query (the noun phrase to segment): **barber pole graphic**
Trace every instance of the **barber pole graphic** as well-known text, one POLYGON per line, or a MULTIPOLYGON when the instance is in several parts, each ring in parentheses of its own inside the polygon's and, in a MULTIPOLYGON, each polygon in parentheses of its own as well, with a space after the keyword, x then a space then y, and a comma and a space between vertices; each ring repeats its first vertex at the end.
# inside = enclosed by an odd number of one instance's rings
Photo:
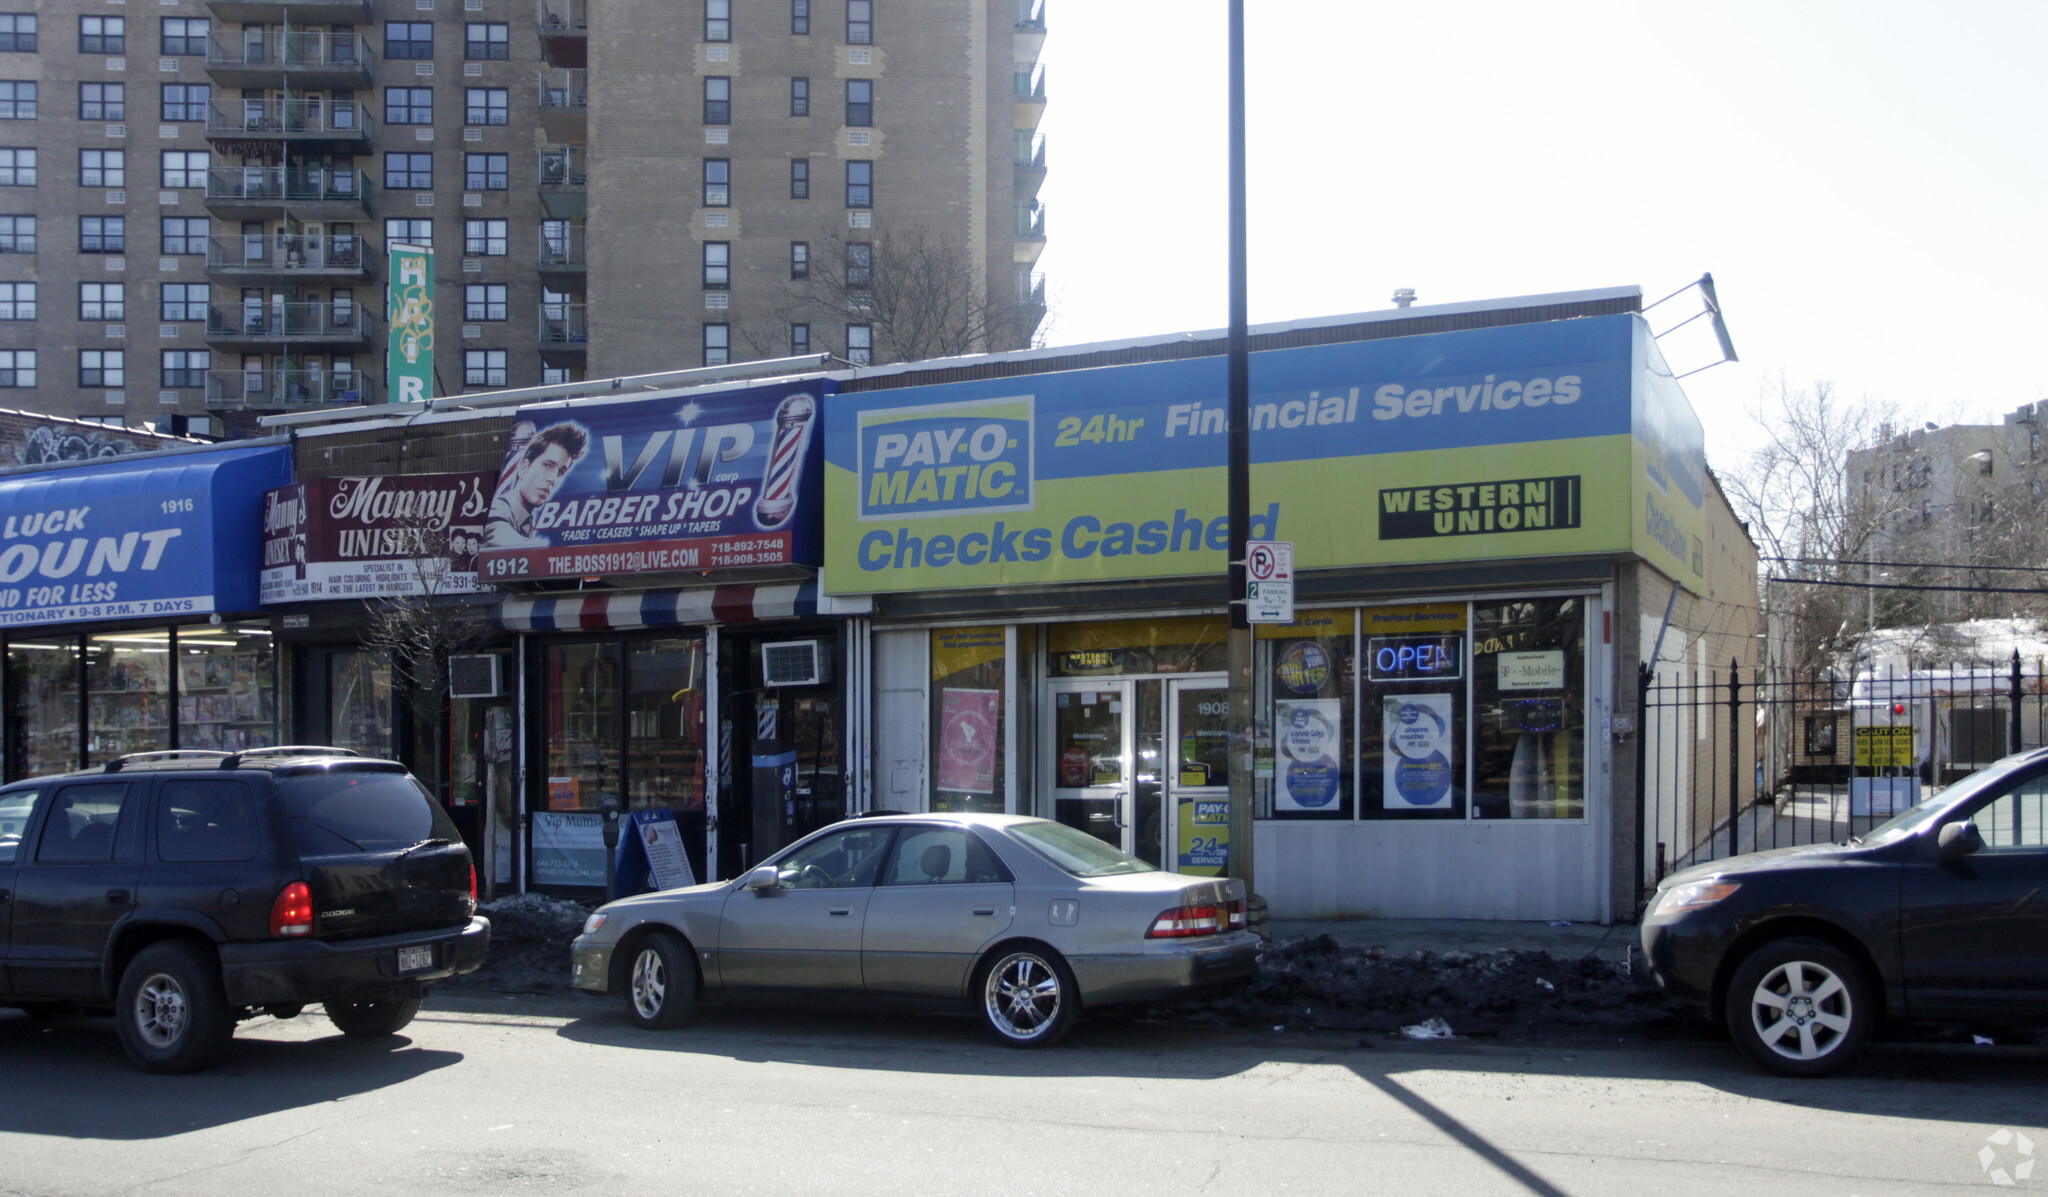
POLYGON ((785 398, 776 411, 774 435, 764 472, 761 494, 754 511, 756 525, 764 530, 778 527, 788 520, 796 504, 801 468, 814 425, 817 405, 812 395, 798 393, 785 398))

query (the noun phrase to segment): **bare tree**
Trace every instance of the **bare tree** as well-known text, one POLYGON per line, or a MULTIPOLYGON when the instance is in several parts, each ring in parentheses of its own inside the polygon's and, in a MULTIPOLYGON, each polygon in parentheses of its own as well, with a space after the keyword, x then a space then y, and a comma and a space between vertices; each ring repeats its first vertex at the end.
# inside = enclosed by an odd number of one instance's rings
POLYGON ((1025 276, 984 277, 976 268, 975 247, 940 238, 923 225, 861 228, 825 227, 809 245, 803 277, 788 279, 776 303, 777 327, 744 326, 741 340, 760 357, 786 352, 785 329, 794 322, 812 325, 814 346, 857 361, 860 347, 843 344, 845 326, 863 326, 869 331, 868 360, 878 364, 1023 348, 1034 344, 1046 315, 1043 286, 1025 276))
POLYGON ((406 560, 411 593, 364 601, 368 621, 360 637, 363 646, 389 655, 395 679, 438 710, 448 687, 448 657, 477 650, 493 631, 486 607, 466 599, 474 591, 473 572, 458 570, 457 564, 472 563, 476 549, 474 528, 440 526, 425 518, 404 523, 395 532, 399 552, 406 560))

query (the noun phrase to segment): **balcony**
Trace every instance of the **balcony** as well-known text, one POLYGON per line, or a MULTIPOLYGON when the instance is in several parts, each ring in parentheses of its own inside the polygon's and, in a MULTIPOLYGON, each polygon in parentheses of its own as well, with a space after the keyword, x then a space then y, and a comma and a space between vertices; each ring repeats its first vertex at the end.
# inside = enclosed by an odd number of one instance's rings
POLYGON ((1035 129, 1042 118, 1046 101, 1046 71, 1044 65, 1035 63, 1025 64, 1019 63, 1013 75, 1013 96, 1015 107, 1015 129, 1035 129))
POLYGON ((301 410, 329 405, 350 406, 373 402, 372 380, 361 371, 339 374, 303 368, 209 370, 206 381, 206 407, 214 411, 278 411, 301 410))
POLYGON ((209 210, 222 218, 245 219, 276 217, 287 211, 304 218, 351 219, 368 216, 370 183, 362 171, 321 167, 252 166, 215 168, 208 171, 205 199, 209 210))
POLYGON ((294 26, 315 27, 351 26, 373 27, 377 20, 369 0, 209 0, 208 8, 223 26, 234 24, 280 25, 288 18, 294 26))
POLYGON ((588 150, 582 145, 558 145, 539 147, 538 191, 542 205, 549 217, 582 222, 587 214, 588 150))
POLYGON ((295 345, 366 348, 371 340, 368 317, 361 305, 312 302, 293 302, 266 306, 252 303, 241 307, 209 307, 206 338, 213 345, 257 347, 295 345))
POLYGON ((1020 271, 1015 276, 1016 301, 1020 307, 1042 311, 1046 305, 1045 295, 1046 289, 1045 275, 1041 272, 1026 272, 1020 271))
POLYGON ((366 88, 371 80, 371 45, 359 34, 290 29, 215 33, 209 37, 206 60, 208 72, 217 85, 242 88, 281 87, 297 89, 366 88))
POLYGON ((206 269, 209 276, 226 278, 277 279, 367 279, 370 275, 370 253, 362 238, 352 235, 248 234, 236 236, 215 236, 208 239, 206 269))
POLYGON ((1015 192, 1018 198, 1026 200, 1035 198, 1046 177, 1046 150, 1044 134, 1028 130, 1014 130, 1013 179, 1015 192))
POLYGON ((370 137, 370 115, 363 103, 352 101, 330 102, 317 97, 290 99, 215 101, 208 106, 206 135, 220 153, 274 154, 284 146, 296 144, 328 144, 368 148, 370 137))
POLYGON ((1047 0, 1016 0, 1014 24, 1014 44, 1019 61, 1036 61, 1046 35, 1045 13, 1047 0))
POLYGON ((566 359, 581 361, 588 352, 588 318, 587 303, 543 302, 538 308, 537 345, 545 360, 566 359))
POLYGON ((581 143, 587 141, 588 119, 588 72, 584 70, 546 70, 539 73, 537 99, 542 127, 548 139, 563 143, 581 143))
POLYGON ((1015 239, 1013 260, 1019 264, 1035 263, 1043 251, 1046 237, 1046 210, 1044 205, 1034 200, 1029 203, 1017 205, 1013 210, 1013 231, 1015 239))
POLYGON ((588 66, 588 0, 539 0, 538 21, 542 52, 547 62, 555 67, 580 69, 588 66))
POLYGON ((550 222, 539 229, 538 260, 539 273, 549 289, 562 292, 581 291, 587 274, 586 226, 578 223, 550 222))

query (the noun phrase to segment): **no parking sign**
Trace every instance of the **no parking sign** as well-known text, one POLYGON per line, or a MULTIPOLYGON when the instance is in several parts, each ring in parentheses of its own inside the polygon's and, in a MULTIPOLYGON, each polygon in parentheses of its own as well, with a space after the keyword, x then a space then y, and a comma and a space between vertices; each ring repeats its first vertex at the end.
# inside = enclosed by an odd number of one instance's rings
POLYGON ((1266 622, 1287 623, 1294 621, 1294 586, 1292 572, 1293 541, 1248 541, 1246 546, 1247 620, 1254 623, 1266 622))

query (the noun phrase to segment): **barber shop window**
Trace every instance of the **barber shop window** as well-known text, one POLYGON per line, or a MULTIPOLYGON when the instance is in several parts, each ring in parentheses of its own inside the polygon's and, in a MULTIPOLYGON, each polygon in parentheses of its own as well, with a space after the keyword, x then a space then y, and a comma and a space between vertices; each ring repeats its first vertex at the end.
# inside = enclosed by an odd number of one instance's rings
POLYGON ((980 838, 964 827, 907 827, 901 832, 879 883, 888 886, 917 886, 941 884, 989 884, 1010 882, 1013 878, 980 838))

